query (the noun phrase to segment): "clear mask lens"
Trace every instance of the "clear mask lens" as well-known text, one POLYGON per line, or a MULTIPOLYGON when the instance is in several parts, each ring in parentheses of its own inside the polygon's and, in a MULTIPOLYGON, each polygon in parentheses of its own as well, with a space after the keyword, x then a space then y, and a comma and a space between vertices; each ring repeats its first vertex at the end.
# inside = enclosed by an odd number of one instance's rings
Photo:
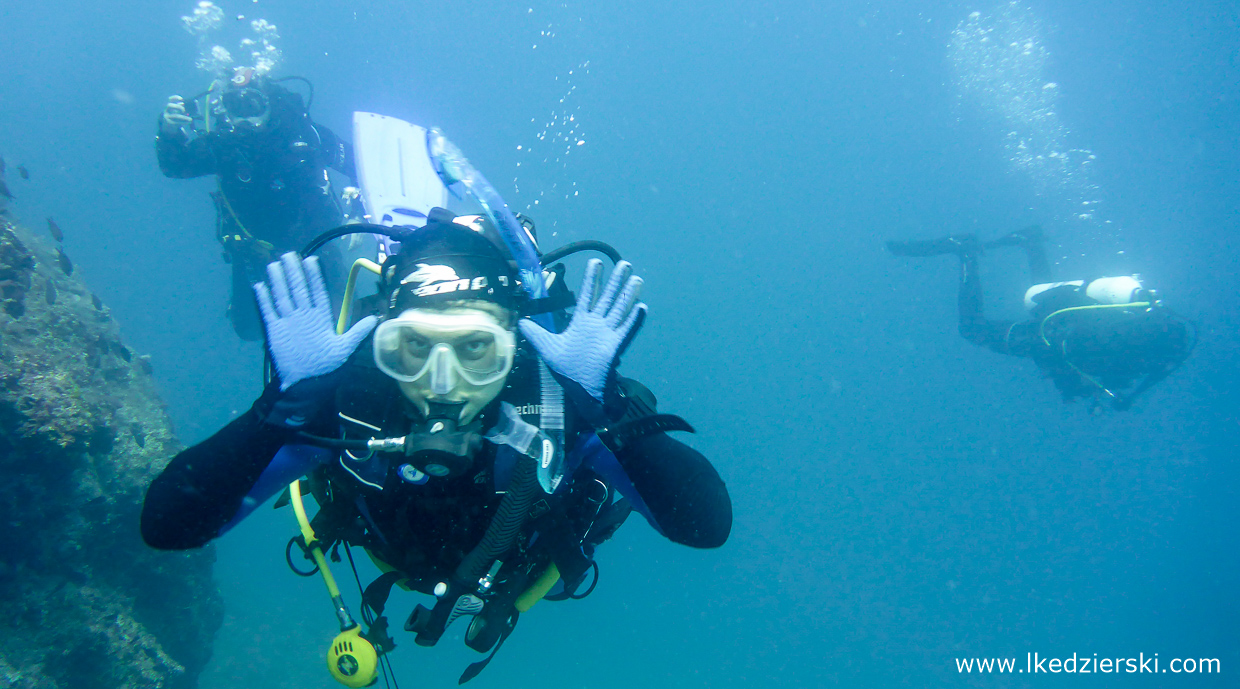
POLYGON ((484 313, 451 315, 415 310, 383 323, 375 330, 374 353, 377 366, 387 375, 401 382, 415 382, 429 376, 429 387, 434 394, 447 395, 463 380, 474 386, 488 385, 505 376, 511 368, 515 349, 514 336, 484 313))

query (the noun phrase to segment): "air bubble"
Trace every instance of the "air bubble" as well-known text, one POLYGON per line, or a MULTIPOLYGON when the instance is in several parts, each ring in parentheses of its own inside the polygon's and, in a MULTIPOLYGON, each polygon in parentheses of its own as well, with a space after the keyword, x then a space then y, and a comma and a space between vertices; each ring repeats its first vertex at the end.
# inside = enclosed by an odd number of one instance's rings
POLYGON ((1096 156, 1089 150, 1072 144, 1072 135, 1058 114, 1059 84, 1048 77, 1049 52, 1044 44, 1042 24, 1029 7, 1011 1, 988 14, 973 12, 953 30, 949 47, 949 60, 961 101, 978 106, 1003 128, 1002 141, 1008 162, 1032 182, 1032 192, 1050 203, 1049 211, 1063 221, 1085 222, 1103 239, 1118 241, 1114 232, 1096 212, 1080 212, 1082 208, 1093 210, 1102 192, 1090 175, 1096 156))

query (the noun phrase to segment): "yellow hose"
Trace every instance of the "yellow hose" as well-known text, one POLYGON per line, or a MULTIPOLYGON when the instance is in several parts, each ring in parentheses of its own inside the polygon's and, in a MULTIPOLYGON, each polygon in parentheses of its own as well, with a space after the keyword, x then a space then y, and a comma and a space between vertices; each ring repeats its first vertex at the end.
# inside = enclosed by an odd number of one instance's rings
POLYGON ((302 496, 300 490, 300 480, 292 482, 289 486, 291 502, 304 539, 310 550, 311 554, 321 573, 330 596, 334 599, 341 595, 321 549, 316 543, 315 536, 306 513, 302 496))
POLYGON ((356 279, 360 269, 364 268, 377 275, 381 274, 381 268, 377 263, 364 258, 359 258, 353 263, 348 276, 341 305, 340 314, 337 325, 337 333, 342 334, 347 330, 353 297, 356 286, 356 279))
POLYGON ((1147 308, 1151 306, 1150 302, 1133 302, 1122 304, 1099 304, 1065 308, 1056 311, 1050 314, 1043 319, 1039 327, 1039 334, 1046 345, 1051 346, 1050 342, 1046 335, 1045 331, 1046 323, 1057 316, 1067 313, 1092 310, 1138 308, 1147 308))
MULTIPOLYGON (((1050 347, 1054 347, 1045 333, 1047 322, 1059 315, 1074 312, 1111 309, 1140 308, 1147 308, 1151 307, 1151 302, 1133 302, 1122 304, 1099 304, 1065 308, 1055 311, 1044 318, 1039 325, 1039 334, 1044 343, 1050 347)), ((1061 358, 1070 368, 1084 379, 1112 398, 1116 398, 1116 394, 1103 385, 1100 381, 1084 372, 1071 361, 1067 352, 1067 341, 1061 343, 1060 350, 1061 358)))

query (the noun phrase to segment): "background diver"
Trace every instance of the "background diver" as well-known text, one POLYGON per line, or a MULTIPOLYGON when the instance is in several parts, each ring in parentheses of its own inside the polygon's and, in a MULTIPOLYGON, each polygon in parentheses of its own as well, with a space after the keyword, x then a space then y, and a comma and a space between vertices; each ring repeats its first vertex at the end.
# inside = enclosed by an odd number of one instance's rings
MULTIPOLYGON (((319 233, 342 224, 343 217, 326 170, 332 168, 352 179, 356 178, 351 147, 326 128, 311 121, 303 97, 281 86, 278 81, 257 74, 250 68, 237 68, 231 80, 217 79, 206 92, 188 102, 175 95, 170 98, 160 118, 156 147, 160 169, 166 177, 183 178, 217 175, 219 184, 212 196, 217 211, 217 237, 223 246, 225 260, 232 265, 231 298, 227 313, 235 331, 245 340, 258 340, 263 334, 249 286, 263 277, 263 267, 280 254, 300 247, 319 233)), ((332 278, 337 260, 331 251, 324 254, 332 278)))
POLYGON ((1195 344, 1195 332, 1190 323, 1163 305, 1156 292, 1145 289, 1134 275, 1053 283, 1041 228, 1033 226, 984 244, 971 234, 950 236, 939 240, 887 242, 887 249, 896 256, 925 257, 951 254, 960 258, 960 281, 958 297, 959 332, 966 340, 999 353, 1030 358, 1054 382, 1066 402, 1079 398, 1092 399, 1096 405, 1107 400, 1115 410, 1128 410, 1136 398, 1172 372, 1188 357, 1195 344), (1034 285, 1024 295, 1030 318, 1022 321, 1001 321, 985 318, 978 260, 984 250, 1008 246, 1024 248, 1034 285))
MULTIPOLYGON (((288 254, 268 267, 269 282, 255 285, 277 376, 251 408, 212 437, 178 454, 149 488, 142 513, 142 537, 156 549, 188 549, 208 543, 297 476, 321 506, 311 525, 323 552, 336 543, 364 546, 387 572, 365 590, 363 616, 371 626, 366 637, 381 649, 391 648, 382 611, 393 584, 437 597, 432 608, 418 606, 405 625, 420 645, 434 645, 454 618, 472 616, 465 642, 479 652, 497 649, 523 612, 547 591, 550 598, 580 597, 585 581, 598 582, 593 552, 636 509, 662 535, 684 545, 709 549, 724 544, 731 529, 731 503, 722 479, 704 456, 666 434, 666 430, 692 430, 679 417, 656 413, 656 399, 643 385, 617 375, 619 359, 642 325, 647 307, 638 301, 641 280, 620 260, 600 294, 601 260, 590 260, 571 317, 560 311, 556 334, 521 316, 551 308, 521 295, 518 272, 495 244, 442 209, 434 209, 426 226, 402 237, 399 253, 384 260, 375 311, 338 335, 317 260, 288 254), (552 441, 551 410, 539 408, 541 360, 565 389, 562 448, 552 441)), ((557 264, 548 300, 572 305, 557 264)), ((489 658, 468 668, 462 682, 482 670, 489 658)))

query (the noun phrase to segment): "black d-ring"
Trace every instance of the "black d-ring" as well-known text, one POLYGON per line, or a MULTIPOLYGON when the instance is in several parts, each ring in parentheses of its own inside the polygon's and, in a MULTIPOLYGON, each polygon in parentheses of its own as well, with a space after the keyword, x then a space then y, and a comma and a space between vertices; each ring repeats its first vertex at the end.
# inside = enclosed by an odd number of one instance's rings
POLYGON ((590 585, 584 593, 578 594, 570 594, 568 597, 573 600, 580 600, 590 595, 594 590, 598 583, 599 573, 599 567, 596 560, 591 560, 591 564, 593 571, 593 577, 590 585))
POLYGON ((304 571, 297 568, 293 562, 291 555, 292 546, 297 545, 306 559, 312 559, 307 550, 302 543, 302 536, 296 536, 291 538, 286 546, 286 561, 290 569, 296 574, 303 577, 310 577, 316 574, 319 570, 317 563, 310 571, 304 571))

